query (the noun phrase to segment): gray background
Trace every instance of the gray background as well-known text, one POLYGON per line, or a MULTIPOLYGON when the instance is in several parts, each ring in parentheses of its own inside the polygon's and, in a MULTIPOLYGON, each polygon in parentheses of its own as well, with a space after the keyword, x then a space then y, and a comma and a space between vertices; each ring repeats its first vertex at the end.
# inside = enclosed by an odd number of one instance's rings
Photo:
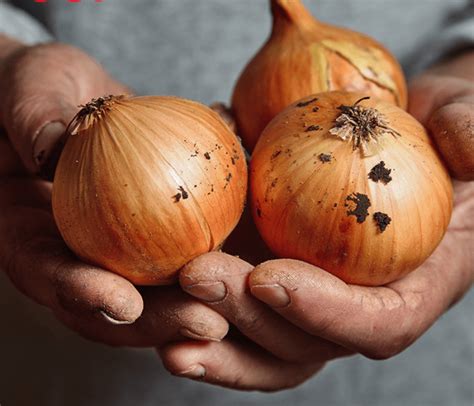
MULTIPOLYGON (((61 326, 47 311, 31 303, 14 290, 2 274, 0 280, 0 402, 2 406, 19 405, 55 406, 164 405, 436 405, 460 406, 473 404, 474 354, 473 292, 440 319, 432 329, 404 353, 388 361, 377 362, 358 357, 332 363, 320 374, 299 388, 275 394, 244 393, 217 388, 169 376, 152 350, 113 349, 87 342, 61 326)), ((41 21, 56 38, 79 46, 98 58, 115 76, 142 94, 173 94, 208 102, 229 99, 234 81, 245 63, 267 37, 270 26, 267 0, 106 0, 99 5, 90 0, 83 0, 81 4, 70 4, 65 0, 49 0, 49 4, 34 4, 32 0, 14 1, 41 21)), ((471 16, 465 0, 306 0, 307 4, 320 19, 363 31, 377 38, 398 55, 409 75, 454 46, 464 46, 474 34, 471 16)), ((4 0, 0 0, 0 30, 33 43, 49 35, 17 9, 8 8, 4 0)))

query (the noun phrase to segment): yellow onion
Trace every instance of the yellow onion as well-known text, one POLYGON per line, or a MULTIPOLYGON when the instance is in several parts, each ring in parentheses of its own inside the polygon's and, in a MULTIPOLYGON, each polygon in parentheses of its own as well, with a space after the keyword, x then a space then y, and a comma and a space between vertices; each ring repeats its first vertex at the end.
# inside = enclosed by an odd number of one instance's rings
POLYGON ((407 91, 403 73, 397 61, 383 46, 372 39, 356 32, 326 24, 314 19, 300 0, 270 0, 273 17, 273 29, 268 40, 248 64, 237 81, 232 98, 232 105, 240 135, 246 148, 252 150, 264 128, 272 118, 291 103, 310 94, 334 90, 343 90, 361 92, 396 104, 405 109, 407 102, 407 91))
POLYGON ((418 267, 433 252, 445 233, 452 210, 452 185, 448 174, 423 126, 403 110, 392 104, 353 93, 335 91, 310 96, 290 106, 273 119, 263 132, 252 156, 250 182, 253 217, 261 236, 273 252, 278 256, 299 259, 316 265, 350 283, 366 285, 381 285, 397 279, 418 267))
POLYGON ((124 276, 134 283, 143 285, 166 284, 175 281, 178 269, 198 255, 218 248, 236 225, 242 213, 246 193, 247 177, 245 157, 237 138, 215 112, 199 103, 174 97, 139 97, 112 96, 95 100, 83 107, 69 127, 69 135, 56 170, 53 188, 53 212, 60 232, 69 247, 82 259, 124 276))

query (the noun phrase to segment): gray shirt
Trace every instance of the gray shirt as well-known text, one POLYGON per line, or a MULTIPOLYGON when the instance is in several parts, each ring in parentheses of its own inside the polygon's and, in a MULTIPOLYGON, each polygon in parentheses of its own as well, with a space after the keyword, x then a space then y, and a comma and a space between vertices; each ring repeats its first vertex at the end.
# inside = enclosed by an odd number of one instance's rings
MULTIPOLYGON (((286 405, 471 405, 474 400, 473 386, 474 368, 473 293, 468 294, 463 301, 439 320, 433 328, 403 354, 384 362, 370 361, 359 356, 330 363, 323 372, 299 388, 275 394, 245 393, 227 390, 169 376, 152 350, 114 349, 85 341, 63 327, 44 309, 31 303, 17 292, 0 273, 0 314, 3 324, 0 333, 0 405, 92 406, 115 405, 286 405)), ((101 4, 90 0, 73 3, 63 0, 50 0, 45 4, 30 0, 0 1, 0 31, 29 43, 36 43, 54 38, 80 47, 101 61, 114 76, 142 94, 175 94, 209 103, 216 100, 228 101, 237 75, 247 61, 267 37, 270 27, 270 16, 266 0, 103 0, 101 4)), ((319 19, 362 31, 378 39, 397 55, 409 76, 450 52, 474 45, 474 2, 463 0, 305 0, 306 4, 319 19)))

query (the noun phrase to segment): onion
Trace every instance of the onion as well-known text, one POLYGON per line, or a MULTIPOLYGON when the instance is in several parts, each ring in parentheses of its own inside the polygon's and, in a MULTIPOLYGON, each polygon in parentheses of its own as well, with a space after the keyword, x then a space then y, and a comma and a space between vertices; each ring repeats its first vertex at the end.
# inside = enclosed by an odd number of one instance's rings
POLYGON ((246 193, 247 179, 246 163, 243 151, 236 137, 216 113, 198 103, 174 97, 139 97, 111 96, 95 100, 83 107, 69 127, 68 138, 57 167, 53 188, 53 210, 57 225, 68 246, 82 259, 124 276, 134 283, 142 285, 168 284, 176 280, 178 269, 198 255, 218 248, 236 225, 242 213, 246 193))
POLYGON ((255 145, 261 133, 270 120, 291 103, 310 94, 333 90, 343 90, 359 92, 391 102, 405 109, 407 102, 407 93, 404 75, 397 61, 381 44, 362 34, 320 22, 313 18, 300 0, 270 0, 273 17, 273 28, 269 39, 248 64, 237 81, 232 98, 232 105, 240 135, 246 148, 251 151, 255 145))
POLYGON ((442 238, 448 225, 452 209, 452 185, 448 174, 423 126, 407 113, 394 105, 357 94, 345 92, 327 92, 307 97, 289 107, 272 120, 263 132, 252 156, 250 182, 252 213, 258 229, 265 242, 276 255, 305 261, 320 267, 349 283, 368 285, 381 285, 397 279, 418 267, 434 250, 442 238))

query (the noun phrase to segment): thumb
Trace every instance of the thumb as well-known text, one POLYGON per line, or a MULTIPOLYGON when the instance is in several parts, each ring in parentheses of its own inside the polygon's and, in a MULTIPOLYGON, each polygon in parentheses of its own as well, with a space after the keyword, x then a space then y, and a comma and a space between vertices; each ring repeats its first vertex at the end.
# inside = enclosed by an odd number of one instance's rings
POLYGON ((442 76, 434 74, 425 74, 411 82, 410 89, 409 112, 426 127, 445 162, 452 176, 460 180, 474 180, 474 128, 473 124, 474 114, 473 108, 474 104, 474 85, 466 79, 456 77, 442 76))
POLYGON ((0 81, 0 88, 3 98, 0 102, 0 122, 5 128, 13 145, 26 168, 31 172, 51 178, 60 152, 66 127, 78 110, 78 105, 87 103, 90 99, 108 94, 125 93, 127 89, 112 79, 99 64, 82 51, 73 47, 57 43, 23 48, 12 55, 6 62, 0 81))

